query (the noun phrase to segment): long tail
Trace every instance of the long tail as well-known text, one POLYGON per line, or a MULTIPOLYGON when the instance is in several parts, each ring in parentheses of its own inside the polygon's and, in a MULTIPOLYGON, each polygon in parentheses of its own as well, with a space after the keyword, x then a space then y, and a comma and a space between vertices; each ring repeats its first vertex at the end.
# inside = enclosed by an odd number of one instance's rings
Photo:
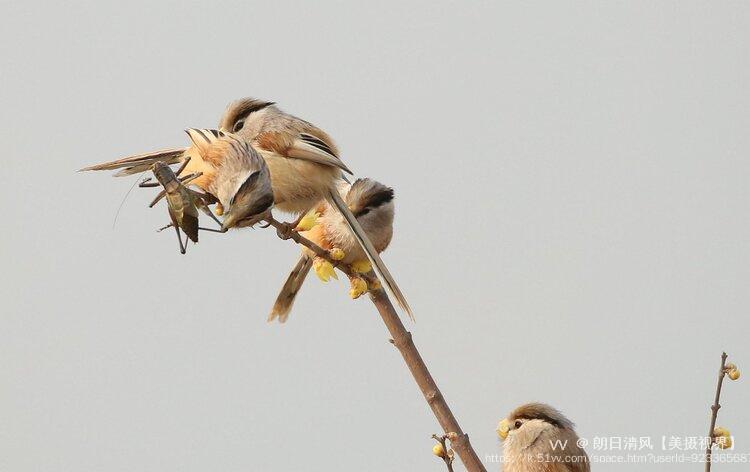
POLYGON ((337 208, 344 218, 351 231, 368 257, 375 271, 378 276, 393 295, 400 307, 405 310, 411 319, 414 320, 413 314, 403 294, 361 226, 346 204, 344 200, 336 190, 331 190, 326 198, 331 203, 337 208))
POLYGON ((114 176, 125 176, 139 173, 149 169, 155 162, 160 161, 170 164, 180 162, 184 153, 187 148, 172 148, 128 157, 113 161, 82 168, 80 171, 92 171, 122 169, 114 176))
POLYGON ((280 323, 284 323, 288 317, 294 302, 297 294, 301 288, 304 281, 312 266, 312 259, 308 256, 303 254, 289 275, 280 292, 268 317, 269 322, 277 318, 280 323))

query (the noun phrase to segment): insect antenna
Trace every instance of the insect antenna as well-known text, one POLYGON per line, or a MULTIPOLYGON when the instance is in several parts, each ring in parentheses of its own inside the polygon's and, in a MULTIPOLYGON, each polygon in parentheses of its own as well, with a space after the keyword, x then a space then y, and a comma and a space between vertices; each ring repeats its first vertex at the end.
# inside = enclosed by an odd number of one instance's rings
POLYGON ((141 176, 146 172, 151 169, 146 169, 138 175, 138 179, 135 180, 126 193, 123 198, 118 207, 115 215, 113 221, 112 229, 114 229, 120 212, 123 207, 126 200, 136 185, 139 181, 141 176))

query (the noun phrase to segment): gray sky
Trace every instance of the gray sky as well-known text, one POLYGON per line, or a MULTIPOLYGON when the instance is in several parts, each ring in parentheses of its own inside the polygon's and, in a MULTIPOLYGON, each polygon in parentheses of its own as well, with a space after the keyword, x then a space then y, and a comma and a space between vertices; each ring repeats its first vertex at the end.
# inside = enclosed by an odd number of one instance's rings
MULTIPOLYGON (((317 2, 306 6, 271 2, 54 5, 4 2, 0 26, 0 101, 6 171, 1 174, 6 227, 0 241, 3 268, 0 325, 0 469, 10 471, 438 471, 444 467, 429 452, 438 426, 368 300, 349 301, 346 284, 307 281, 287 325, 266 324, 267 313, 298 252, 263 229, 208 235, 181 257, 172 233, 154 233, 168 219, 164 207, 146 209, 153 191, 133 190, 112 229, 115 211, 134 180, 74 172, 84 165, 185 142, 184 127, 213 127, 228 101, 248 95, 277 101, 281 107, 318 124, 335 137, 350 168, 396 188, 396 237, 384 257, 414 308, 418 323, 410 326, 420 350, 480 456, 499 452, 495 423, 516 405, 537 399, 557 406, 576 422, 582 437, 651 436, 660 455, 661 436, 698 436, 706 433, 720 351, 725 348, 750 378, 748 181, 750 141, 750 6, 741 2, 494 2, 486 5, 434 1, 410 3, 317 2)), ((725 385, 719 423, 737 435, 735 453, 750 454, 748 378, 725 385)), ((701 465, 646 465, 641 470, 697 470, 701 465)), ((745 470, 746 465, 720 464, 720 472, 745 470)), ((595 470, 631 470, 633 466, 599 465, 595 470)))

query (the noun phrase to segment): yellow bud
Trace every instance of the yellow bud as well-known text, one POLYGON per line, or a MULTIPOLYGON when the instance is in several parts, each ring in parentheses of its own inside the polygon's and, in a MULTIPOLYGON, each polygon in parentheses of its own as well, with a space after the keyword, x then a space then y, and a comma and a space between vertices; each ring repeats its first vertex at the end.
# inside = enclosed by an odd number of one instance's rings
POLYGON ((350 284, 351 282, 351 288, 349 294, 352 299, 357 299, 362 295, 367 292, 368 289, 367 282, 361 278, 357 277, 351 279, 350 284))
POLYGON ((224 214, 224 210, 223 205, 219 202, 220 203, 216 203, 215 209, 214 211, 216 215, 221 216, 224 214))
POLYGON ((507 437, 510 429, 510 425, 508 419, 504 419, 499 422, 496 432, 501 440, 505 440, 507 437))
POLYGON ((332 278, 338 280, 337 276, 333 267, 331 263, 324 259, 320 258, 316 258, 313 264, 313 268, 316 274, 320 280, 324 282, 328 282, 332 278))
POLYGON ((736 368, 729 370, 728 374, 727 374, 730 379, 734 381, 738 380, 740 377, 740 371, 736 368))
POLYGON ((714 437, 728 437, 732 434, 726 428, 720 427, 715 427, 713 433, 714 437))
POLYGON ((731 363, 727 363, 726 365, 725 363, 725 371, 729 371, 737 368, 735 364, 731 363))
POLYGON ((345 252, 342 249, 338 248, 334 248, 330 250, 329 251, 329 255, 333 260, 338 261, 343 260, 345 256, 345 252))
POLYGON ((296 231, 301 232, 308 231, 314 227, 317 223, 317 219, 319 216, 319 214, 313 210, 309 211, 299 222, 295 229, 296 231))
POLYGON ((442 444, 439 443, 434 445, 432 450, 434 455, 438 456, 439 457, 445 457, 445 451, 442 445, 442 444))
POLYGON ((717 446, 721 449, 728 449, 732 447, 732 441, 731 437, 727 436, 720 436, 722 437, 718 437, 715 439, 717 446))

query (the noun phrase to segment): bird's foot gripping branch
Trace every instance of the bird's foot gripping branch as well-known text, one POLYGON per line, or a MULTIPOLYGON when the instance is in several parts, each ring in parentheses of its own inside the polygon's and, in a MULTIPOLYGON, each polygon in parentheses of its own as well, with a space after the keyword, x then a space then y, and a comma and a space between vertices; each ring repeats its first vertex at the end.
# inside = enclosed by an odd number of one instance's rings
POLYGON ((379 255, 391 242, 394 214, 393 189, 369 178, 360 178, 349 185, 341 172, 352 173, 341 161, 335 145, 327 134, 310 123, 283 112, 271 102, 252 99, 241 99, 231 104, 220 121, 219 129, 187 129, 191 145, 140 154, 88 167, 82 170, 117 170, 116 176, 134 175, 152 170, 160 183, 144 183, 145 187, 163 186, 171 221, 177 233, 182 254, 186 247, 181 231, 193 242, 198 242, 198 230, 224 232, 233 228, 251 227, 263 221, 275 228, 282 239, 291 239, 305 248, 278 296, 269 316, 282 322, 287 319, 296 295, 315 261, 327 270, 326 277, 336 269, 346 274, 351 283, 350 296, 356 298, 368 294, 431 409, 446 434, 451 432, 451 446, 470 472, 485 470, 457 422, 394 308, 385 289, 408 315, 412 314, 406 299, 379 255), (290 224, 278 222, 271 214, 272 209, 306 216, 290 224), (220 230, 198 227, 199 209, 220 225, 220 230), (208 205, 215 205, 216 214, 223 217, 221 223, 209 209, 208 205), (169 165, 181 164, 175 174, 169 165), (189 188, 188 183, 202 191, 196 192, 189 188), (319 214, 324 223, 315 225, 319 214), (334 241, 342 247, 328 247, 334 241))

